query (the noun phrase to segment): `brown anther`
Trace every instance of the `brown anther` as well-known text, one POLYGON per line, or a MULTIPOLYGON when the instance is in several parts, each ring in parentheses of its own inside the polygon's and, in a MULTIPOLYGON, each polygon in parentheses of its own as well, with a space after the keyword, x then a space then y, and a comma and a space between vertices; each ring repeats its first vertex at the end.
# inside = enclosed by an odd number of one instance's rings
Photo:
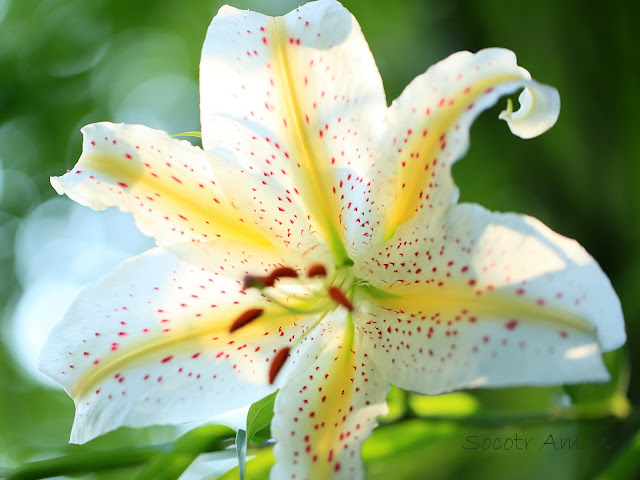
POLYGON ((264 313, 264 310, 259 308, 252 308, 245 311, 239 316, 235 319, 230 328, 230 333, 244 326, 258 318, 264 313))
POLYGON ((287 267, 279 267, 270 272, 269 278, 273 281, 277 280, 280 278, 297 278, 298 276, 297 272, 293 268, 287 267))
POLYGON ((353 311, 353 305, 346 296, 339 288, 333 286, 328 289, 329 296, 332 300, 348 309, 349 311, 353 311))
POLYGON ((325 267, 321 264, 313 264, 309 269, 307 273, 307 277, 309 278, 318 277, 325 277, 327 276, 327 272, 325 267))
POLYGON ((275 281, 268 276, 262 276, 246 275, 243 279, 243 285, 242 289, 246 290, 250 288, 255 288, 260 289, 273 286, 274 282, 275 281))
POLYGON ((285 347, 277 352, 272 361, 270 366, 269 373, 269 383, 272 384, 274 383, 276 377, 282 368, 288 356, 290 349, 289 347, 285 347))

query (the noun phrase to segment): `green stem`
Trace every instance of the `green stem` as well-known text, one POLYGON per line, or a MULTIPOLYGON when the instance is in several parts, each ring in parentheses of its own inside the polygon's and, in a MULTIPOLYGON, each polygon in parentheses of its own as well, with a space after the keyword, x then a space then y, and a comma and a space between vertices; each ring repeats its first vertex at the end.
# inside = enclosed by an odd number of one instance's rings
POLYGON ((139 479, 170 480, 179 478, 182 474, 201 453, 223 450, 227 444, 226 440, 235 438, 235 432, 228 427, 216 425, 204 425, 188 432, 175 441, 171 451, 154 456, 153 460, 149 461, 143 470, 134 478, 139 479))
POLYGON ((189 431, 173 443, 136 448, 132 447, 105 452, 92 450, 86 447, 77 447, 76 451, 65 456, 29 463, 7 472, 0 472, 0 478, 4 477, 8 480, 33 480, 65 475, 82 474, 108 470, 120 469, 147 465, 142 473, 151 473, 141 478, 154 478, 155 480, 176 478, 202 453, 222 450, 232 442, 235 435, 234 431, 228 427, 213 425, 206 425, 189 431))
POLYGON ((167 446, 157 446, 153 447, 119 449, 106 452, 92 451, 87 449, 61 457, 28 463, 11 471, 6 476, 7 480, 32 480, 65 475, 81 474, 106 470, 132 467, 144 464, 156 455, 165 451, 167 446))

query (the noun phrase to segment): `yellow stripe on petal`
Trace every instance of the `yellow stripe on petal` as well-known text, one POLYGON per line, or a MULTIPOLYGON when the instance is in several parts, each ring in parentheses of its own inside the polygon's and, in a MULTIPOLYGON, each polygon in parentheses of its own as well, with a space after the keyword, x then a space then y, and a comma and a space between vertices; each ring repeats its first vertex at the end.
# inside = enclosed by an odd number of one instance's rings
POLYGON ((276 399, 272 429, 276 442, 274 453, 278 461, 270 474, 275 478, 306 478, 312 471, 314 478, 330 480, 336 478, 361 478, 364 472, 360 456, 360 448, 375 426, 377 417, 387 412, 385 398, 389 388, 388 382, 373 365, 367 353, 359 345, 358 333, 349 318, 345 318, 343 313, 333 313, 333 318, 321 324, 308 334, 306 339, 313 342, 305 348, 293 353, 290 360, 297 368, 288 382, 283 385, 276 399))
MULTIPOLYGON (((255 342, 272 333, 277 336, 282 326, 294 323, 295 319, 292 315, 274 311, 266 312, 257 321, 245 326, 238 332, 229 332, 233 323, 246 309, 246 307, 223 307, 214 314, 208 314, 198 318, 197 323, 191 323, 187 320, 175 319, 178 326, 156 332, 156 337, 145 335, 137 341, 123 348, 113 346, 110 352, 103 356, 98 364, 79 377, 70 393, 73 398, 83 398, 108 378, 148 362, 158 357, 162 357, 161 362, 167 363, 175 356, 192 351, 211 350, 236 343, 241 345, 247 342, 255 342)), ((266 376, 254 379, 258 383, 266 383, 266 376)))
POLYGON ((443 285, 414 285, 393 287, 384 291, 392 295, 387 297, 377 296, 373 301, 381 307, 418 317, 427 315, 430 320, 436 314, 447 316, 466 310, 470 313, 473 324, 473 315, 485 315, 492 316, 508 323, 512 319, 518 322, 537 324, 546 324, 560 330, 566 329, 575 330, 595 335, 596 329, 582 317, 571 312, 530 298, 519 298, 518 292, 507 294, 497 290, 481 291, 468 285, 448 281, 443 285))
POLYGON ((464 113, 470 110, 479 98, 498 85, 522 79, 516 75, 498 75, 470 85, 461 84, 458 90, 440 100, 434 109, 427 107, 423 121, 415 125, 414 130, 405 132, 405 137, 398 142, 398 161, 399 165, 397 202, 391 208, 384 238, 388 240, 392 237, 396 229, 414 215, 430 192, 433 185, 429 180, 434 169, 447 167, 439 164, 439 157, 447 148, 447 133, 453 129, 464 113))
POLYGON ((324 135, 322 128, 312 137, 309 115, 302 112, 299 107, 307 102, 302 102, 298 83, 295 79, 301 77, 292 72, 301 68, 296 63, 296 57, 289 52, 293 37, 288 33, 282 17, 269 18, 265 34, 271 47, 272 59, 272 70, 275 80, 275 88, 284 108, 284 115, 287 120, 287 126, 290 130, 292 157, 296 163, 293 172, 298 189, 308 210, 314 213, 324 236, 338 260, 344 262, 348 257, 342 240, 339 216, 341 210, 335 195, 330 195, 332 186, 335 182, 326 149, 316 138, 324 135))
POLYGON ((394 202, 386 201, 388 210, 384 232, 384 239, 392 238, 397 228, 411 218, 422 208, 434 208, 451 205, 457 201, 457 190, 451 177, 450 166, 465 154, 469 145, 469 130, 472 122, 480 112, 494 104, 500 96, 512 93, 520 88, 525 88, 521 96, 521 109, 514 113, 507 109, 500 118, 505 119, 513 133, 526 139, 541 134, 553 125, 558 117, 560 104, 556 89, 532 81, 528 72, 517 65, 515 54, 506 49, 492 48, 475 53, 459 52, 438 63, 411 83, 389 109, 387 121, 389 129, 382 141, 382 149, 396 166, 397 176, 396 194, 384 197, 396 198, 394 202))
POLYGON ((318 320, 317 315, 296 315, 267 301, 256 291, 243 291, 242 281, 213 273, 178 260, 160 249, 154 249, 124 263, 111 273, 83 289, 61 322, 52 331, 41 354, 39 368, 62 385, 76 402, 76 416, 71 441, 81 443, 120 426, 136 427, 197 421, 257 400, 279 387, 269 383, 269 368, 275 352, 298 342, 318 320), (261 309, 265 312, 249 319, 245 313, 261 309), (238 318, 246 322, 239 327, 238 318), (235 321, 236 331, 230 331, 235 321))
POLYGON ((188 224, 189 228, 207 238, 223 237, 229 240, 237 240, 250 245, 271 246, 271 242, 254 226, 241 221, 241 212, 235 211, 221 195, 207 186, 208 180, 177 174, 165 166, 159 165, 151 171, 145 171, 141 163, 125 162, 118 156, 101 153, 88 152, 82 156, 78 166, 101 174, 110 179, 117 179, 120 187, 142 199, 153 200, 153 207, 162 204, 161 208, 168 220, 180 224, 188 224))
POLYGON ((242 214, 226 198, 218 186, 210 165, 211 154, 186 142, 173 139, 166 133, 137 125, 100 123, 87 126, 82 130, 85 135, 82 155, 74 169, 62 177, 52 178, 52 183, 58 192, 94 209, 103 209, 113 205, 133 215, 142 233, 154 236, 160 245, 165 246, 178 243, 213 240, 220 238, 254 246, 271 247, 273 243, 256 224, 244 220, 242 214))
MULTIPOLYGON (((283 17, 273 18, 224 6, 211 23, 204 46, 201 64, 201 118, 204 149, 214 149, 222 144, 231 152, 242 169, 260 177, 265 185, 285 191, 283 210, 291 202, 298 205, 304 214, 301 219, 289 215, 294 230, 310 229, 330 246, 336 264, 350 264, 345 243, 351 246, 355 238, 370 234, 376 224, 367 220, 365 212, 372 209, 368 195, 359 193, 368 189, 376 151, 373 145, 380 138, 386 106, 382 83, 373 58, 357 22, 349 12, 336 1, 310 2, 283 17)), ((273 217, 271 211, 261 212, 259 204, 255 210, 269 223, 273 217)))

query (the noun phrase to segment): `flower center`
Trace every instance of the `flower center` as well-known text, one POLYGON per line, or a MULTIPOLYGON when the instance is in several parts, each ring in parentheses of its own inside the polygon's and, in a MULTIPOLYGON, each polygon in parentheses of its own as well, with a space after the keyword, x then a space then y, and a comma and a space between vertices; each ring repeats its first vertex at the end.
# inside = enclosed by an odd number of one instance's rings
MULTIPOLYGON (((350 265, 339 266, 330 274, 323 264, 313 264, 302 277, 295 269, 288 267, 278 267, 269 274, 264 276, 246 275, 243 282, 243 290, 257 289, 266 301, 263 308, 253 306, 240 314, 230 325, 230 334, 257 320, 265 314, 266 310, 279 316, 296 318, 302 315, 312 315, 316 316, 312 329, 332 311, 338 308, 346 308, 349 312, 353 311, 353 300, 358 279, 350 272, 350 265)), ((303 338, 299 338, 295 343, 276 352, 270 364, 269 380, 272 384, 288 357, 289 351, 303 338)))

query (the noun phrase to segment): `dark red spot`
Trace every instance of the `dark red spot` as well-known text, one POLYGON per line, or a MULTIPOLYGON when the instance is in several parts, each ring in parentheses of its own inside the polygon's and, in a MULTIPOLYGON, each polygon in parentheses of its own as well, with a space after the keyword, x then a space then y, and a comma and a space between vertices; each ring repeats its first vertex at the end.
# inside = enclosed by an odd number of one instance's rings
POLYGON ((505 324, 505 328, 509 330, 514 330, 518 324, 518 321, 514 319, 509 321, 505 324))

